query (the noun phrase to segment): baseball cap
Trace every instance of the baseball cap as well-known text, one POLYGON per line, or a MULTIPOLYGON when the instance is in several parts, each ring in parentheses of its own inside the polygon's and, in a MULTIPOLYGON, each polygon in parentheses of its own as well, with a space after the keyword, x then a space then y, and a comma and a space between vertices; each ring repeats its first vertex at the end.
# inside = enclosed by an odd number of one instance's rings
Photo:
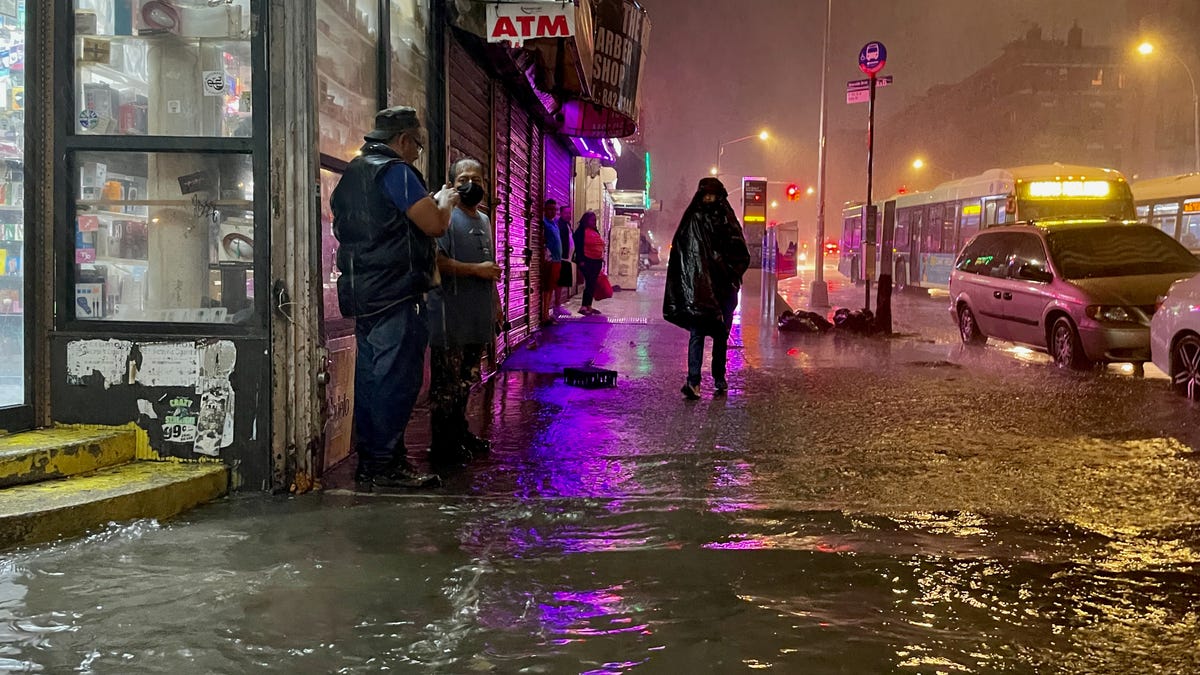
POLYGON ((420 128, 420 122, 415 109, 407 106, 398 106, 378 111, 375 118, 375 128, 364 136, 365 140, 380 141, 387 141, 397 134, 414 129, 420 128))

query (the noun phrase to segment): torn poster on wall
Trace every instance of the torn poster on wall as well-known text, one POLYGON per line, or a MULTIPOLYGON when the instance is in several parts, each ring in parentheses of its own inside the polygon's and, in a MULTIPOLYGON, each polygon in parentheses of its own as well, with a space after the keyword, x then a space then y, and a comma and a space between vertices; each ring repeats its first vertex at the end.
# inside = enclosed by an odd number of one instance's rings
POLYGON ((172 443, 195 443, 197 436, 197 415, 193 398, 184 396, 171 398, 169 403, 168 414, 164 416, 162 428, 164 441, 172 443))
POLYGON ((72 385, 84 385, 86 380, 98 373, 103 379, 103 385, 105 389, 118 384, 122 384, 127 372, 133 343, 129 341, 119 340, 84 340, 67 343, 67 382, 72 385))
POLYGON ((197 385, 198 365, 197 347, 194 342, 162 343, 139 344, 138 348, 141 355, 141 362, 135 371, 135 381, 139 384, 154 387, 191 387, 197 385))
POLYGON ((234 425, 234 393, 230 380, 236 361, 236 347, 231 341, 214 341, 199 345, 198 356, 197 392, 200 396, 200 410, 197 422, 198 433, 195 443, 195 453, 218 457, 220 449, 228 447, 233 443, 234 425))

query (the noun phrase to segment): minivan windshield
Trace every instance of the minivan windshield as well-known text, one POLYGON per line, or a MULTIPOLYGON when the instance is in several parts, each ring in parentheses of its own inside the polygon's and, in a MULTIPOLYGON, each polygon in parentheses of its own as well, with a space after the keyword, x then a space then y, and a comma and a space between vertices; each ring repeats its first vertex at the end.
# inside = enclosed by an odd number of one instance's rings
POLYGON ((1200 261, 1171 237, 1154 228, 1134 225, 1106 225, 1093 227, 1065 229, 1048 233, 1047 238, 1051 255, 1061 276, 1069 279, 1200 272, 1200 261))

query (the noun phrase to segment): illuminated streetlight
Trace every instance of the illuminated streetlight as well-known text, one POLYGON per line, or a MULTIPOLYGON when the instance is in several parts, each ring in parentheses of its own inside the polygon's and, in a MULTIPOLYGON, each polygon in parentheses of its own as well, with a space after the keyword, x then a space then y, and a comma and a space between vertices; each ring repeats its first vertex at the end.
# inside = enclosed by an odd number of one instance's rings
POLYGON ((779 204, 777 200, 773 200, 770 204, 771 208, 777 208, 779 204))
MULTIPOLYGON (((1196 81, 1190 68, 1184 60, 1177 55, 1171 50, 1167 50, 1170 55, 1184 70, 1190 83, 1192 92, 1194 115, 1194 137, 1193 141, 1194 149, 1194 170, 1200 174, 1200 94, 1198 94, 1196 81)), ((1144 41, 1137 48, 1138 53, 1147 57, 1153 55, 1156 50, 1154 45, 1148 41, 1144 41)))
POLYGON ((739 138, 728 141, 722 141, 718 143, 718 149, 716 166, 710 172, 714 176, 720 174, 721 160, 726 146, 742 142, 756 138, 764 142, 769 140, 770 136, 767 130, 763 130, 756 135, 752 134, 739 138))
POLYGON ((806 189, 806 194, 810 196, 814 194, 815 193, 815 189, 811 186, 806 189))
POLYGON ((939 171, 949 176, 951 180, 956 179, 956 173, 940 167, 932 163, 926 161, 921 158, 915 158, 911 165, 914 170, 922 170, 927 168, 939 171))

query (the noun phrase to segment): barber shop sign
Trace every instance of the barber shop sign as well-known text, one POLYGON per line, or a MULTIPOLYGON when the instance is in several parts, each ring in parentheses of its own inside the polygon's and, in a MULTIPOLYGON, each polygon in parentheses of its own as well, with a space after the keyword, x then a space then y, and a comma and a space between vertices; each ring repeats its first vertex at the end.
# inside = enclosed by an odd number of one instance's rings
POLYGON ((487 29, 489 42, 510 42, 519 47, 525 40, 544 38, 561 38, 575 36, 575 5, 570 2, 553 1, 551 2, 491 3, 487 4, 487 29))

